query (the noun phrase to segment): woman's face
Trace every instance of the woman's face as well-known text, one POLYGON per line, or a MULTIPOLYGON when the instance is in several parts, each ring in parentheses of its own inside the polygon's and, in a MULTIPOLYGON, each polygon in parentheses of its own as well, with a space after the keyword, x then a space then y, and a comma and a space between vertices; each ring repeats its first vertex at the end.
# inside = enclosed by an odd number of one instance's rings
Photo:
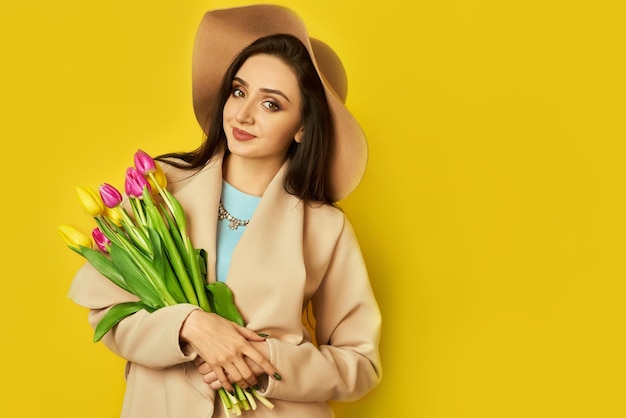
POLYGON ((294 139, 300 141, 302 133, 301 110, 301 97, 297 79, 291 68, 279 58, 261 53, 247 59, 236 74, 232 83, 231 93, 224 106, 223 115, 223 128, 226 135, 228 147, 232 156, 262 162, 281 164, 285 160, 289 146, 294 139))

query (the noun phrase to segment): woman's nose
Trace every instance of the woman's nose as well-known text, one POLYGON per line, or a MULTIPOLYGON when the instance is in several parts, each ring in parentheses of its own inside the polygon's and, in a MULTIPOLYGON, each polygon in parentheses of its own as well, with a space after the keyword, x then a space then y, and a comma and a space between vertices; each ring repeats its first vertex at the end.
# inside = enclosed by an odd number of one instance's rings
POLYGON ((235 116, 236 121, 243 124, 251 124, 254 120, 252 111, 251 106, 251 102, 247 101, 242 101, 240 106, 235 116))

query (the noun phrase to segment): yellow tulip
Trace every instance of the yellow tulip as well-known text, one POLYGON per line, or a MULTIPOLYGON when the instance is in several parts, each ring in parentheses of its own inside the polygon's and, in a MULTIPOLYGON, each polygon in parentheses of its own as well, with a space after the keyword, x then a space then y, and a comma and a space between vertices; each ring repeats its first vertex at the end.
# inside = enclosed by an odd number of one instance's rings
POLYGON ((152 175, 156 181, 161 188, 165 189, 167 185, 167 179, 163 170, 161 166, 158 161, 155 161, 156 169, 153 174, 146 177, 151 187, 151 191, 153 195, 157 195, 159 192, 159 188, 155 185, 153 179, 152 175))
POLYGON ((61 225, 57 227, 60 235, 67 245, 70 247, 78 248, 83 247, 92 248, 92 239, 73 227, 68 225, 61 225))
POLYGON ((122 225, 123 218, 121 213, 120 210, 124 210, 119 207, 113 208, 109 208, 105 206, 103 211, 103 215, 114 224, 118 227, 122 225))
POLYGON ((102 215, 104 208, 103 202, 101 198, 94 190, 87 186, 78 186, 76 190, 78 198, 86 212, 93 217, 97 217, 102 215))

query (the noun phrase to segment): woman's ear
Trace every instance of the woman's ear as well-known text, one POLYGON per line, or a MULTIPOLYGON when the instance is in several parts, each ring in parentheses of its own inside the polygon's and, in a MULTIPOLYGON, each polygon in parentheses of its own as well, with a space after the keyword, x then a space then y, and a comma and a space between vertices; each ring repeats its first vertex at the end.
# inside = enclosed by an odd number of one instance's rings
POLYGON ((294 136, 294 140, 298 143, 301 143, 304 133, 304 129, 302 126, 296 133, 294 136))

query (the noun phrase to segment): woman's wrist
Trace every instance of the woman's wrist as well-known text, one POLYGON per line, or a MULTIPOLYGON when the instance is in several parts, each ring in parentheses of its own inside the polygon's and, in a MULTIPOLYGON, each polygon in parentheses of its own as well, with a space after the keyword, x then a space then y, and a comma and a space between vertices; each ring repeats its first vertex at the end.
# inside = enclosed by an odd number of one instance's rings
POLYGON ((205 313, 199 309, 195 310, 191 311, 185 320, 182 324, 179 334, 180 341, 183 342, 190 343, 195 339, 194 336, 197 335, 198 328, 198 322, 199 316, 205 313))

